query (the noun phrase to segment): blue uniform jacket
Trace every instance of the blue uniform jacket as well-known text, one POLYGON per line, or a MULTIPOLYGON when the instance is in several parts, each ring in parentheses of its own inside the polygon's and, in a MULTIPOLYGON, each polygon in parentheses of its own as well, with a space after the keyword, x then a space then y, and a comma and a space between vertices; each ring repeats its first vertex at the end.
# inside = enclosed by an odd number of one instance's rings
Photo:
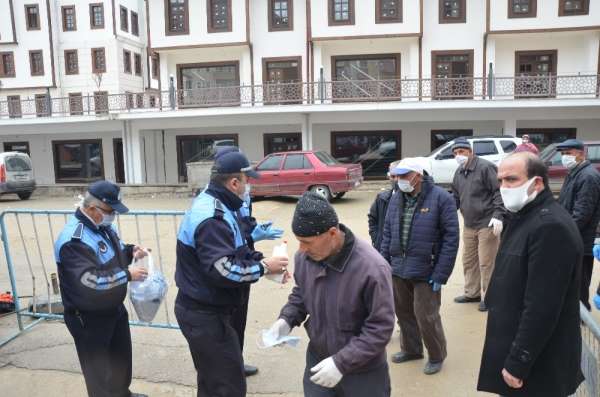
POLYGON ((127 293, 127 282, 131 278, 127 268, 132 259, 133 245, 124 245, 113 227, 98 227, 78 209, 74 215, 70 218, 55 242, 55 259, 57 264, 60 283, 60 289, 65 311, 84 311, 95 312, 110 311, 119 308, 127 293))

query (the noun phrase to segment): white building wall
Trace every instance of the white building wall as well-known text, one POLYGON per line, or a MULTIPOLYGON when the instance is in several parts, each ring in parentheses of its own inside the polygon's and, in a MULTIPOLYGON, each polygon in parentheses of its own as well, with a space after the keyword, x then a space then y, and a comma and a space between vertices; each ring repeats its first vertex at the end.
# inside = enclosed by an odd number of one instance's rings
POLYGON ((492 0, 490 3, 490 30, 510 30, 567 28, 571 27, 598 26, 600 23, 600 2, 596 0, 589 0, 589 14, 576 16, 559 16, 559 0, 537 0, 537 14, 535 18, 508 18, 508 0, 492 0))
POLYGON ((11 18, 10 9, 10 5, 9 0, 0 0, 0 10, 3 10, 0 13, 0 43, 6 43, 14 41, 13 32, 13 26, 11 18))

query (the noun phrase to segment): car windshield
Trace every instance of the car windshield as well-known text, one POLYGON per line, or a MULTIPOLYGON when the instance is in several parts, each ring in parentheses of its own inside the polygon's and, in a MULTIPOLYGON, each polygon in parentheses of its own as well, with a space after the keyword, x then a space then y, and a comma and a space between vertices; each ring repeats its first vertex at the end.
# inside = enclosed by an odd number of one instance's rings
POLYGON ((21 157, 9 157, 5 159, 6 169, 8 171, 16 172, 27 171, 31 171, 31 165, 29 160, 25 158, 21 157))
POLYGON ((555 150, 556 144, 552 144, 543 149, 539 156, 541 158, 539 159, 546 160, 550 157, 553 156, 555 150))
POLYGON ((326 152, 318 151, 320 152, 315 152, 314 155, 324 164, 330 166, 339 164, 339 162, 326 152))

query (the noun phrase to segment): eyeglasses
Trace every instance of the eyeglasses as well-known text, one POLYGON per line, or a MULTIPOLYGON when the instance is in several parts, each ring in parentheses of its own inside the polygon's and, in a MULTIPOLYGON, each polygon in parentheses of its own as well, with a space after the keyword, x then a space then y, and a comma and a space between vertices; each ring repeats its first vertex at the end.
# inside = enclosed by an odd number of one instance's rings
POLYGON ((95 208, 99 209, 101 212, 107 215, 111 215, 115 214, 115 211, 111 209, 112 210, 107 210, 101 207, 96 206, 95 208))

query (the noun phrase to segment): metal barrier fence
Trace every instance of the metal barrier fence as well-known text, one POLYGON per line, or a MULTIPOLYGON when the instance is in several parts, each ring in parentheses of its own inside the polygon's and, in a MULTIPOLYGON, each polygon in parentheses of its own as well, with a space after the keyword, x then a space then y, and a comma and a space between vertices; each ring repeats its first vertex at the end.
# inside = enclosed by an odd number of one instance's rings
POLYGON ((596 397, 600 396, 600 325, 592 316, 583 305, 580 305, 580 312, 582 323, 581 327, 582 337, 582 356, 581 365, 585 380, 576 392, 575 396, 580 397, 596 397))
MULTIPOLYGON (((54 256, 54 242, 73 210, 8 210, 0 213, 0 229, 3 249, 8 271, 8 281, 0 271, 0 286, 4 287, 9 280, 15 303, 15 308, 18 330, 0 342, 2 346, 45 319, 63 319, 62 314, 56 314, 56 308, 60 303, 60 295, 54 287, 50 274, 57 272, 54 256), (25 322, 33 317, 33 322, 25 322)), ((116 224, 123 242, 137 244, 151 249, 157 266, 162 271, 169 283, 169 291, 152 324, 139 321, 127 296, 125 303, 128 308, 131 325, 178 329, 174 314, 174 302, 176 291, 174 287, 174 279, 177 231, 184 211, 132 211, 117 218, 116 224)))

